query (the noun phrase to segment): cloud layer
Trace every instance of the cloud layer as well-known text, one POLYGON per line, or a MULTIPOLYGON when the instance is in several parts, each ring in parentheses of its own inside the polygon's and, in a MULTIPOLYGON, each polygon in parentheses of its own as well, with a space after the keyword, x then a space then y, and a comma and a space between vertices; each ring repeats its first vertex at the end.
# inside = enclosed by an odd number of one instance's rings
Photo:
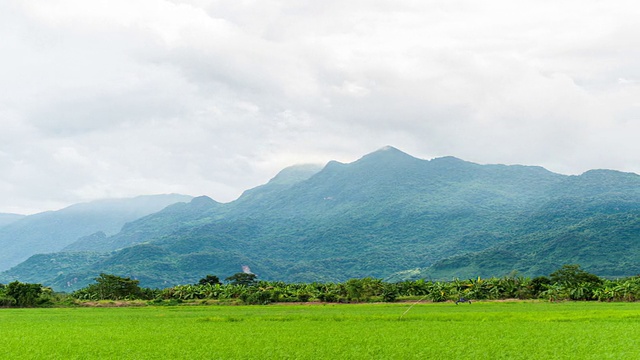
POLYGON ((173 192, 208 195, 220 201, 231 201, 243 190, 265 182, 284 166, 305 162, 348 161, 388 144, 423 158, 451 155, 475 162, 541 165, 561 173, 578 173, 594 167, 639 172, 640 132, 640 7, 633 2, 573 1, 348 1, 186 1, 132 0, 124 1, 36 0, 27 2, 7 1, 0 4, 0 93, 0 212, 34 212, 97 198, 173 192))

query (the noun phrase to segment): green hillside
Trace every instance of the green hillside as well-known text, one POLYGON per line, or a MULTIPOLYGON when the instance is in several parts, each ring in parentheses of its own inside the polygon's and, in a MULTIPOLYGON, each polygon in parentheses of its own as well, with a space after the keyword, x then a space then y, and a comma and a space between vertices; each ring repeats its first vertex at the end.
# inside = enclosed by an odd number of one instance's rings
POLYGON ((30 256, 35 254, 60 251, 80 238, 102 231, 106 236, 118 233, 122 226, 127 222, 158 211, 171 204, 182 201, 189 201, 192 197, 183 195, 172 194, 168 195, 141 196, 128 199, 117 199, 103 200, 73 205, 58 211, 51 211, 27 216, 0 228, 0 270, 5 270, 25 260, 30 256))
POLYGON ((205 196, 193 198, 190 202, 178 202, 170 205, 156 213, 146 215, 127 223, 122 226, 121 231, 109 237, 103 236, 99 233, 86 237, 81 238, 64 248, 63 251, 87 251, 104 252, 123 248, 143 242, 149 239, 162 236, 173 232, 197 222, 203 215, 205 218, 208 212, 221 207, 221 204, 205 196))
POLYGON ((456 277, 463 278, 474 276, 503 276, 514 270, 524 274, 540 275, 548 273, 562 264, 580 264, 588 271, 606 277, 622 277, 640 274, 640 201, 633 202, 628 199, 617 201, 606 200, 601 203, 594 201, 576 200, 551 203, 542 211, 528 218, 528 223, 519 229, 520 234, 511 240, 485 250, 443 259, 426 268, 416 269, 408 274, 396 274, 395 278, 426 278, 444 280, 456 277))
POLYGON ((69 290, 79 287, 102 271, 137 278, 144 286, 159 287, 194 282, 206 274, 230 275, 247 266, 262 279, 294 282, 342 281, 355 277, 374 277, 399 280, 420 277, 449 279, 453 277, 506 275, 514 271, 531 276, 546 274, 566 263, 580 263, 586 269, 602 276, 637 275, 640 207, 640 175, 596 169, 579 176, 565 176, 532 166, 479 165, 451 157, 420 160, 391 147, 387 147, 348 164, 330 162, 324 167, 295 167, 286 169, 267 184, 247 191, 234 202, 222 204, 205 197, 195 198, 189 203, 177 204, 128 224, 117 235, 98 234, 80 240, 66 250, 87 251, 82 255, 51 254, 32 258, 0 276, 0 282, 12 279, 26 280, 26 270, 40 266, 39 276, 30 280, 69 290))

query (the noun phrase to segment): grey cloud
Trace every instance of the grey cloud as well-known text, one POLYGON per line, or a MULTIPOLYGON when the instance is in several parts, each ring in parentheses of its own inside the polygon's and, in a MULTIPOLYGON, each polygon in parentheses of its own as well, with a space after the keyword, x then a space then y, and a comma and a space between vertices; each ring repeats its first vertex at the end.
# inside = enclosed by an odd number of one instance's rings
POLYGON ((245 189, 263 183, 284 166, 302 162, 351 161, 388 143, 420 157, 452 155, 483 163, 520 163, 546 166, 555 171, 577 173, 592 167, 609 167, 638 172, 637 117, 638 81, 637 5, 625 2, 614 8, 595 2, 558 1, 552 4, 500 1, 484 5, 471 1, 449 2, 378 1, 281 2, 157 1, 95 3, 69 0, 26 3, 11 2, 0 5, 2 49, 0 92, 0 127, 0 211, 52 207, 80 200, 154 192, 181 192, 230 201, 245 189))
POLYGON ((55 136, 70 136, 88 132, 101 131, 126 124, 138 122, 151 122, 180 117, 186 115, 183 104, 179 103, 179 99, 168 94, 158 93, 157 88, 147 87, 127 92, 100 94, 81 94, 64 96, 60 99, 47 104, 42 105, 30 114, 28 121, 42 131, 55 136))

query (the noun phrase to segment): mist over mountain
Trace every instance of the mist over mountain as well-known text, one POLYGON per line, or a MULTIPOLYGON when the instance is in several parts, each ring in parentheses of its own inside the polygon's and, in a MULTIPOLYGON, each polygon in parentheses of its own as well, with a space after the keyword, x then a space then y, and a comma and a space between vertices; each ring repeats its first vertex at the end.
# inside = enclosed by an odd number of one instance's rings
POLYGON ((13 214, 4 213, 0 213, 0 228, 19 220, 26 216, 25 215, 13 214))
POLYGON ((578 176, 560 175, 535 166, 480 165, 452 157, 421 160, 392 147, 386 147, 347 164, 333 161, 323 166, 298 166, 285 169, 267 184, 248 190, 238 200, 223 204, 206 197, 197 197, 186 203, 176 204, 128 223, 116 234, 92 233, 66 245, 64 252, 35 256, 0 275, 0 282, 16 279, 47 284, 61 290, 71 290, 83 286, 102 272, 138 278, 143 286, 160 287, 195 282, 206 274, 229 276, 247 266, 262 279, 292 281, 343 281, 350 278, 369 276, 397 280, 417 278, 444 279, 472 276, 503 276, 515 271, 528 276, 546 274, 566 263, 579 263, 587 270, 603 276, 624 276, 637 274, 640 255, 640 175, 609 170, 592 170, 578 176))
POLYGON ((171 204, 178 202, 191 200, 190 196, 174 194, 158 195, 143 196, 127 199, 116 199, 102 200, 78 204, 56 211, 50 211, 22 217, 0 228, 0 270, 5 270, 25 260, 34 254, 60 251, 80 237, 87 236, 100 231, 106 235, 112 235, 117 233, 125 223, 158 211, 171 204))

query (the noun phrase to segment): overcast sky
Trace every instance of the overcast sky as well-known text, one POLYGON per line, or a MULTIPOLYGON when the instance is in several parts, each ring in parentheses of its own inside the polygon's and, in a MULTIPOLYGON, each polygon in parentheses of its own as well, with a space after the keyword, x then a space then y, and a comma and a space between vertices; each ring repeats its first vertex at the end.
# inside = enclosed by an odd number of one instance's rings
POLYGON ((99 198, 174 192, 209 196, 223 203, 235 199, 244 190, 266 182, 282 168, 299 163, 349 162, 389 144, 422 159, 451 155, 473 162, 539 165, 563 174, 578 174, 595 167, 640 173, 640 6, 636 1, 385 1, 285 1, 39 0, 19 1, 0 1, 0 212, 32 213, 99 198))

